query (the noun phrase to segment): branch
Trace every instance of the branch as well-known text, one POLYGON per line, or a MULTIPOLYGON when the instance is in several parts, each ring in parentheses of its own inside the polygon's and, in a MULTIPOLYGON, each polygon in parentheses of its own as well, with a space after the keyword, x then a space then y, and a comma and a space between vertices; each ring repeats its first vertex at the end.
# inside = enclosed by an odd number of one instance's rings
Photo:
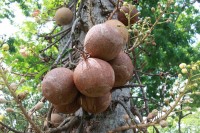
MULTIPOLYGON (((67 33, 64 34, 58 39, 52 43, 50 44, 45 48, 41 50, 40 51, 40 52, 44 52, 45 51, 54 45, 62 39, 63 39, 68 32, 65 31, 67 33)), ((67 29, 67 31, 71 30, 69 29, 67 29)))
POLYGON ((76 12, 76 8, 78 1, 79 0, 73 0, 73 9, 74 7, 73 11, 74 15, 73 22, 76 18, 76 14, 77 16, 76 12))
POLYGON ((56 25, 53 29, 49 34, 51 34, 55 31, 58 26, 56 25))
POLYGON ((74 117, 65 125, 61 127, 49 129, 50 130, 45 133, 56 133, 60 131, 66 130, 73 126, 73 125, 79 121, 78 117, 74 116, 76 117, 74 117))
POLYGON ((1 125, 6 128, 10 131, 14 132, 15 133, 24 133, 19 131, 18 131, 12 128, 1 122, 0 123, 1 125))
MULTIPOLYGON (((50 33, 43 35, 38 35, 38 37, 47 37, 47 36, 52 34, 58 26, 56 25, 50 33)), ((48 36, 51 37, 53 36, 48 36)))
POLYGON ((7 87, 14 99, 17 104, 21 110, 23 114, 28 121, 30 123, 37 133, 42 133, 42 131, 40 129, 34 122, 30 117, 23 106, 21 102, 18 98, 16 94, 14 94, 16 93, 12 91, 12 89, 9 84, 6 77, 4 70, 3 71, 2 67, 0 67, 0 74, 4 82, 6 87, 7 87))
POLYGON ((86 121, 88 113, 84 110, 82 108, 82 113, 83 113, 81 117, 81 121, 77 129, 76 133, 83 133, 84 129, 84 122, 86 121))
POLYGON ((167 114, 165 114, 158 119, 152 122, 147 123, 143 123, 135 125, 127 125, 119 127, 113 130, 108 132, 109 133, 114 133, 119 132, 130 129, 138 128, 140 129, 146 127, 153 126, 157 124, 162 120, 165 120, 169 115, 175 108, 178 104, 181 99, 185 94, 186 93, 180 93, 179 98, 178 96, 173 106, 171 106, 171 108, 165 113, 167 114))
POLYGON ((113 0, 109 0, 112 5, 115 6, 116 6, 116 4, 113 0))
POLYGON ((124 108, 128 115, 131 120, 133 120, 134 124, 138 124, 139 123, 136 119, 135 117, 128 108, 125 104, 126 103, 121 102, 123 101, 118 100, 114 100, 114 102, 118 103, 124 108))
POLYGON ((158 76, 162 77, 170 75, 168 76, 176 76, 178 75, 173 75, 168 72, 163 73, 165 72, 160 72, 156 74, 149 73, 140 71, 138 70, 134 70, 136 71, 143 74, 150 76, 158 76))
POLYGON ((188 113, 182 116, 181 119, 193 113, 191 112, 189 113, 188 113))
POLYGON ((48 129, 50 124, 51 118, 51 114, 53 110, 53 105, 51 103, 49 110, 47 114, 47 129, 48 129))
POLYGON ((72 26, 72 28, 69 40, 68 41, 66 44, 66 46, 65 44, 62 50, 55 61, 53 65, 54 66, 56 66, 61 58, 66 49, 66 47, 67 49, 72 41, 72 37, 74 34, 75 29, 77 22, 81 19, 79 18, 81 17, 77 18, 74 22, 72 26))
POLYGON ((160 133, 157 127, 155 126, 152 127, 155 129, 156 133, 160 133))
POLYGON ((53 35, 50 36, 53 38, 57 36, 66 32, 70 32, 69 31, 71 28, 71 26, 67 28, 53 35))
POLYGON ((63 123, 59 123, 61 124, 57 127, 62 127, 63 126, 73 118, 70 117, 65 118, 62 122, 63 123))
POLYGON ((81 11, 83 7, 83 5, 85 0, 81 0, 77 13, 77 17, 80 17, 81 11))
POLYGON ((87 14, 88 18, 88 23, 89 29, 94 25, 94 21, 93 23, 91 12, 92 12, 91 7, 92 9, 92 1, 90 0, 88 0, 88 5, 89 3, 88 8, 87 14))
POLYGON ((112 18, 116 11, 119 11, 119 4, 120 0, 118 0, 115 8, 111 14, 110 15, 108 19, 108 20, 112 19, 112 18))
POLYGON ((141 123, 143 121, 143 117, 139 111, 138 108, 136 108, 133 104, 131 107, 131 111, 134 115, 138 116, 138 117, 141 123))
MULTIPOLYGON (((35 106, 34 106, 27 112, 31 112, 32 115, 36 110, 35 111, 35 106)), ((43 97, 38 101, 45 103, 46 102, 46 98, 44 97, 43 97)), ((37 106, 37 103, 36 104, 37 106)))
POLYGON ((137 38, 133 45, 129 50, 129 51, 133 51, 134 49, 135 48, 140 45, 140 43, 144 41, 150 34, 158 23, 161 18, 162 18, 163 14, 165 14, 165 13, 169 7, 170 6, 170 2, 169 4, 168 2, 165 8, 162 12, 161 14, 160 12, 160 14, 152 26, 149 31, 149 33, 147 33, 143 36, 141 40, 140 40, 137 38))
POLYGON ((14 72, 10 72, 13 74, 26 77, 35 77, 35 75, 39 74, 37 73, 29 73, 23 74, 14 72))
MULTIPOLYGON (((149 113, 148 102, 146 94, 143 87, 141 87, 142 93, 144 100, 146 113, 148 114, 149 113)), ((135 72, 136 78, 139 84, 141 84, 140 78, 137 72, 135 72)))
POLYGON ((181 8, 181 10, 178 14, 174 22, 176 22, 178 19, 181 13, 185 10, 186 6, 190 5, 189 4, 193 4, 198 0, 193 0, 195 1, 191 2, 188 4, 187 5, 186 1, 181 8))
POLYGON ((145 87, 145 85, 139 84, 129 84, 131 85, 127 85, 116 87, 115 87, 111 90, 112 92, 118 89, 128 88, 131 87, 129 88, 138 87, 145 87))

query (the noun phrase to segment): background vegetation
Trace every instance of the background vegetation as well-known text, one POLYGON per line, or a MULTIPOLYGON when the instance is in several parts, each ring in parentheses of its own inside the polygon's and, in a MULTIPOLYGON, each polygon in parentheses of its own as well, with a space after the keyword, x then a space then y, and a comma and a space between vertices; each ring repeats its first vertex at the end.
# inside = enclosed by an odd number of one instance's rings
MULTIPOLYGON (((0 0, 0 23, 5 21, 7 19, 11 24, 18 28, 16 32, 12 35, 0 34, 0 50, 1 64, 5 69, 9 76, 7 80, 9 83, 20 84, 16 92, 18 94, 25 92, 28 92, 27 98, 23 100, 23 105, 28 111, 42 98, 40 83, 44 75, 51 67, 58 55, 59 51, 58 49, 60 36, 57 36, 53 38, 46 38, 44 36, 56 34, 63 29, 62 27, 58 27, 51 33, 50 33, 56 25, 53 19, 56 9, 57 9, 64 4, 64 0, 0 0), (23 14, 25 19, 19 24, 18 19, 19 19, 15 11, 17 7, 23 14), (8 50, 3 49, 4 44, 8 44, 9 48, 8 50), (51 45, 52 45, 49 49, 45 49, 51 45)), ((143 83, 146 87, 147 100, 148 99, 153 101, 149 101, 149 110, 160 109, 164 106, 164 99, 171 97, 170 92, 178 75, 181 71, 179 67, 181 63, 191 64, 198 61, 200 58, 200 43, 195 36, 200 33, 200 11, 193 5, 200 2, 196 0, 192 1, 186 0, 174 0, 174 4, 167 10, 168 14, 163 15, 161 20, 154 29, 152 33, 153 40, 154 40, 152 44, 143 44, 135 50, 135 54, 139 55, 135 61, 134 65, 140 76, 142 85, 143 83)), ((181 124, 181 128, 182 132, 198 132, 200 123, 199 115, 200 113, 199 106, 200 104, 199 97, 196 92, 200 91, 200 87, 196 87, 191 91, 190 98, 191 102, 182 105, 181 109, 188 106, 192 109, 174 113, 174 115, 168 118, 169 126, 164 129, 157 127, 162 132, 179 132, 178 123, 181 124)), ((0 102, 0 121, 18 130, 26 130, 28 123, 24 118, 22 114, 2 80, 0 80, 0 98, 5 98, 6 102, 0 102), (5 109, 11 108, 15 111, 10 113, 5 109)), ((130 3, 136 4, 138 10, 141 12, 140 16, 143 21, 145 17, 149 17, 151 23, 155 22, 160 12, 161 5, 165 5, 166 1, 164 0, 140 0, 138 1, 124 0, 130 3), (152 12, 152 7, 156 10, 152 12)), ((132 89, 133 97, 132 102, 137 105, 138 108, 142 108, 144 104, 142 97, 143 95, 139 88, 132 89)), ((36 113, 37 124, 42 128, 43 123, 48 107, 48 103, 46 102, 43 108, 36 113)), ((131 82, 138 82, 134 76, 131 82)), ((148 131, 154 132, 154 130, 151 126, 148 131)), ((71 0, 66 1, 70 6, 71 0)), ((136 24, 135 26, 136 29, 140 30, 136 24)), ((143 115, 147 115, 144 111, 143 115)))

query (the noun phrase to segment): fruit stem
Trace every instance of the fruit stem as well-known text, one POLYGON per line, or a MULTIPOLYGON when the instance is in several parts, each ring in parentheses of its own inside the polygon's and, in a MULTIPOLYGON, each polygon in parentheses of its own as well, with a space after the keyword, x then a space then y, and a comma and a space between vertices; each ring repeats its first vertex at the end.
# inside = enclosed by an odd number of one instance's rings
POLYGON ((83 58, 85 61, 89 58, 89 54, 87 54, 87 53, 83 51, 81 54, 83 58))

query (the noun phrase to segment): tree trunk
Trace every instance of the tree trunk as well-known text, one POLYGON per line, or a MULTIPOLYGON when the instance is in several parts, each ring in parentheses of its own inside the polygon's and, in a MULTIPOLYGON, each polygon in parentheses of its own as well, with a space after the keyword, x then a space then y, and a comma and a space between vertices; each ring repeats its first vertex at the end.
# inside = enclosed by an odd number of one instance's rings
MULTIPOLYGON (((75 31, 76 35, 75 35, 78 40, 78 42, 79 48, 83 48, 83 46, 84 38, 88 30, 94 25, 105 22, 108 18, 110 14, 114 10, 115 6, 108 0, 85 0, 83 3, 80 14, 81 21, 78 24, 78 26, 81 25, 81 27, 79 27, 79 32, 75 31)), ((116 102, 112 102, 108 110, 103 113, 98 114, 88 121, 84 121, 84 129, 88 131, 85 132, 100 133, 105 133, 109 131, 110 130, 114 129, 119 126, 121 126, 127 124, 125 120, 122 117, 128 113, 125 110, 120 104, 116 104, 116 102)), ((130 103, 129 98, 127 101, 127 97, 130 97, 130 90, 131 89, 128 88, 120 90, 115 90, 112 94, 112 99, 113 101, 117 100, 124 101, 125 105, 129 108, 130 108, 130 103)), ((61 42, 61 50, 67 43, 70 37, 70 32, 61 42)), ((80 56, 80 53, 72 53, 72 57, 73 59, 77 58, 76 59, 75 63, 77 63, 80 56)), ((72 43, 72 47, 78 44, 75 43, 73 44, 74 40, 72 43)), ((130 133, 133 131, 131 130, 127 131, 124 132, 130 133)), ((116 0, 112 0, 112 1, 116 3, 116 0)), ((112 18, 116 18, 115 14, 112 18)), ((69 27, 70 26, 66 26, 65 29, 69 27)), ((76 18, 73 19, 76 20, 76 18)), ((78 17, 80 16, 75 16, 78 17)))
MULTIPOLYGON (((115 107, 115 103, 112 103, 108 111, 105 112, 95 116, 96 117, 91 120, 92 122, 96 122, 96 124, 94 124, 94 128, 92 128, 91 132, 98 133, 105 133, 109 131, 110 130, 114 129, 119 126, 122 126, 127 124, 124 118, 123 119, 124 115, 128 115, 127 114, 125 110, 122 106, 123 105, 118 104, 115 107)), ((130 97, 130 90, 127 88, 128 89, 118 90, 112 93, 112 99, 113 101, 117 100, 121 99, 120 100, 124 101, 125 96, 126 97, 130 97)), ((130 107, 130 102, 125 100, 126 106, 129 107, 130 107)), ((127 131, 125 132, 127 133, 131 133, 131 130, 127 131)))

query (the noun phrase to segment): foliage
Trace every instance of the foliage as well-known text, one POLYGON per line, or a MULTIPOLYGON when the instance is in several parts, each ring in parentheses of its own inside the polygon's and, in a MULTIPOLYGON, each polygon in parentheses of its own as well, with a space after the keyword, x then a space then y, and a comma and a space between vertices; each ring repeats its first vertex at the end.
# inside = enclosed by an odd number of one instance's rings
MULTIPOLYGON (((187 133, 189 132, 198 133, 199 129, 199 111, 195 111, 197 112, 191 112, 193 113, 184 118, 181 125, 182 133, 187 133)), ((164 129, 159 126, 157 126, 160 132, 164 133, 168 133, 179 132, 178 129, 178 120, 177 116, 176 118, 170 117, 172 118, 168 118, 169 125, 168 128, 164 128, 164 129)), ((148 130, 150 133, 157 132, 152 128, 154 127, 149 127, 148 130)))
MULTIPOLYGON (((8 72, 9 77, 8 78, 9 84, 12 83, 20 84, 17 90, 17 94, 27 91, 29 92, 28 97, 23 101, 23 105, 28 111, 41 99, 41 93, 38 89, 41 81, 44 75, 48 70, 52 69, 52 65, 56 59, 59 53, 59 43, 56 43, 46 50, 43 50, 54 42, 61 39, 59 35, 52 38, 44 38, 58 33, 63 29, 59 27, 54 30, 55 23, 53 21, 55 10, 64 4, 63 0, 42 0, 44 1, 31 0, 27 1, 21 0, 14 1, 10 0, 4 0, 0 2, 2 9, 0 13, 0 18, 9 19, 13 25, 16 25, 13 19, 15 15, 12 7, 14 3, 18 5, 26 17, 30 19, 23 22, 23 25, 19 26, 20 31, 13 36, 6 38, 2 37, 1 48, 6 42, 9 46, 9 50, 7 51, 0 49, 0 55, 3 59, 3 64, 8 72), (48 24, 52 27, 49 29, 45 28, 48 24), (34 12, 39 10, 39 13, 34 16, 34 12), (26 81, 21 84, 22 80, 26 81)), ((149 101, 149 105, 150 113, 154 108, 162 109, 164 105, 164 99, 170 97, 169 92, 178 76, 179 68, 179 64, 183 62, 190 64, 198 61, 200 56, 200 43, 193 47, 194 40, 193 36, 196 34, 200 34, 200 13, 189 1, 185 0, 183 1, 175 1, 176 4, 173 5, 167 10, 168 14, 163 15, 161 19, 152 32, 151 44, 144 42, 134 50, 137 59, 134 62, 135 68, 141 78, 141 83, 147 86, 147 99, 153 99, 153 101, 149 101), (155 100, 159 104, 154 104, 155 100)), ((0 115, 0 120, 4 122, 8 125, 17 129, 25 129, 28 125, 27 121, 25 121, 18 107, 17 107, 5 86, 1 85, 1 90, 8 103, 0 105, 1 110, 5 110, 0 115), (5 111, 8 107, 12 108, 16 111, 8 114, 5 111)), ((141 14, 140 15, 143 20, 150 16, 149 22, 150 24, 154 23, 161 12, 162 6, 165 6, 166 1, 162 0, 140 0, 137 6, 141 14), (152 7, 156 10, 152 12, 152 7)), ((137 96, 131 100, 137 104, 138 109, 144 107, 143 94, 138 87, 132 90, 133 96, 137 96)), ((166 129, 159 129, 160 131, 167 132, 177 131, 176 124, 178 120, 179 113, 175 113, 175 117, 172 117, 170 121, 170 127, 166 129)), ((37 116, 33 119, 38 121, 38 125, 42 127, 48 105, 49 104, 45 104, 45 107, 41 110, 37 112, 37 116)), ((198 112, 193 115, 189 115, 181 121, 185 124, 183 131, 191 129, 196 125, 189 125, 189 122, 198 112)), ((190 97, 194 98, 194 102, 189 104, 192 108, 194 112, 199 105, 198 95, 197 97, 192 91, 190 97)), ((140 24, 134 24, 132 30, 136 29, 141 30, 140 24)), ((132 82, 137 82, 137 78, 133 77, 132 82)), ((66 1, 66 4, 70 5, 72 1, 66 1)), ((134 36, 134 31, 130 33, 134 36)), ((200 91, 197 87, 195 91, 200 91)), ((69 48, 67 52, 71 52, 69 48)), ((199 122, 197 119, 197 126, 199 122)), ((130 43, 133 44, 134 40, 130 43)), ((133 55, 132 58, 134 60, 133 55)))

